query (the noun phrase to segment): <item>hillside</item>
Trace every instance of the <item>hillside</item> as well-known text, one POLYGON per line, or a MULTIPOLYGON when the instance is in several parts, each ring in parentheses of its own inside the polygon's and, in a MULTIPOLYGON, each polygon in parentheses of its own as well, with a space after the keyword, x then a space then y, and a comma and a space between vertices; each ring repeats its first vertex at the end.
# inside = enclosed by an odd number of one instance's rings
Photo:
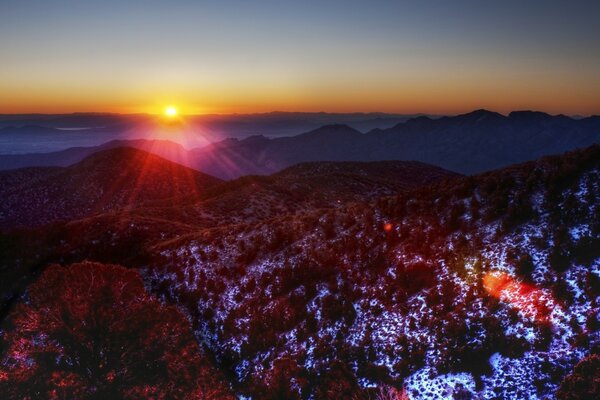
POLYGON ((0 236, 3 306, 17 303, 26 286, 49 264, 58 262, 64 265, 89 260, 138 268, 150 293, 183 310, 211 362, 226 376, 237 394, 256 399, 372 399, 378 391, 415 399, 438 398, 552 398, 563 383, 563 394, 599 351, 600 215, 600 146, 465 178, 421 163, 311 163, 296 166, 268 177, 248 177, 207 187, 199 201, 167 198, 124 210, 0 236), (338 194, 348 202, 337 203, 338 194))
POLYGON ((285 215, 304 213, 310 209, 340 207, 350 202, 365 201, 384 196, 394 195, 399 192, 447 179, 456 178, 460 175, 432 166, 415 162, 390 161, 371 163, 347 162, 318 162, 299 164, 283 171, 269 176, 248 176, 225 182, 206 191, 203 201, 193 206, 200 212, 213 220, 216 226, 234 222, 247 224, 285 215))
POLYGON ((0 170, 10 170, 30 167, 55 166, 67 167, 79 162, 85 158, 98 152, 120 147, 128 147, 146 151, 180 164, 185 164, 189 153, 179 144, 165 140, 155 140, 133 139, 131 140, 112 140, 98 146, 89 146, 71 147, 64 150, 42 153, 20 154, 0 154, 0 170))
POLYGON ((126 209, 136 215, 165 219, 195 226, 209 226, 220 225, 234 221, 248 223, 267 218, 319 208, 336 207, 352 201, 363 201, 395 193, 460 175, 418 162, 391 161, 374 163, 328 162, 301 164, 270 176, 250 176, 222 182, 184 167, 133 149, 123 150, 117 148, 96 153, 70 168, 27 168, 0 172, 0 193, 6 196, 5 204, 0 206, 0 227, 37 226, 59 220, 69 220, 126 209), (41 193, 53 202, 47 206, 41 193), (117 182, 112 181, 116 175, 120 177, 117 182), (171 177, 175 179, 171 188, 171 177), (140 186, 134 189, 139 180, 140 186))
POLYGON ((269 398, 276 392, 287 398, 321 397, 335 388, 348 398, 365 386, 389 384, 405 389, 409 398, 549 398, 578 361, 599 350, 598 313, 598 287, 600 271, 600 193, 598 188, 600 148, 596 147, 540 161, 382 199, 371 204, 311 212, 303 216, 285 217, 238 228, 227 225, 162 243, 144 274, 154 291, 185 308, 193 316, 195 327, 240 391, 255 398, 269 398))
POLYGON ((70 167, 62 168, 30 169, 7 171, 0 174, 0 192, 3 196, 3 201, 0 205, 0 227, 29 226, 43 225, 53 221, 77 219, 105 212, 129 209, 149 202, 185 196, 197 196, 208 188, 219 183, 219 179, 179 165, 143 151, 124 147, 99 152, 70 167))
POLYGON ((543 112, 525 111, 515 111, 506 116, 486 110, 477 110, 467 114, 436 119, 420 117, 384 130, 374 130, 370 132, 374 138, 387 144, 387 151, 394 154, 400 159, 410 155, 417 160, 437 165, 466 174, 470 174, 495 169, 519 162, 535 159, 545 155, 555 154, 600 143, 600 117, 595 116, 576 120, 563 115, 552 116, 543 112))
MULTIPOLYGON (((145 158, 129 158, 127 166, 112 162, 113 154, 127 154, 150 155, 132 149, 106 151, 87 160, 84 165, 77 165, 71 168, 34 168, 0 172, 0 182, 6 183, 5 191, 11 194, 6 205, 15 221, 5 221, 4 228, 21 226, 0 235, 0 246, 5 250, 0 256, 0 298, 3 306, 19 295, 37 270, 50 262, 77 262, 88 258, 104 262, 116 262, 130 266, 143 266, 150 253, 149 248, 167 238, 174 238, 208 228, 238 224, 237 229, 259 222, 290 215, 300 215, 317 208, 343 207, 349 202, 367 201, 383 195, 394 195, 401 191, 447 179, 457 179, 457 174, 424 164, 412 162, 348 163, 315 163, 298 165, 273 176, 254 176, 208 185, 201 191, 183 193, 183 197, 171 197, 174 187, 160 194, 141 192, 137 193, 140 200, 127 205, 112 202, 110 207, 100 208, 87 212, 69 207, 40 207, 39 203, 19 199, 37 190, 38 185, 43 188, 54 188, 53 199, 56 204, 81 204, 87 201, 98 201, 87 193, 67 190, 64 181, 69 181, 76 190, 81 184, 98 186, 105 180, 97 179, 96 173, 112 182, 115 175, 114 171, 124 168, 134 175, 143 165, 145 158), (58 221, 58 215, 70 220, 65 223, 58 221), (48 221, 57 221, 49 226, 39 226, 48 221), (37 227, 33 232, 26 227, 37 227), (20 185, 10 187, 20 180, 20 185), (141 197, 145 193, 153 197, 141 197)), ((163 173, 168 173, 166 182, 188 170, 151 155, 151 159, 175 169, 169 170, 163 165, 159 174, 146 174, 144 181, 153 188, 163 181, 163 173)), ((124 178, 122 190, 110 192, 116 197, 132 188, 124 178)))

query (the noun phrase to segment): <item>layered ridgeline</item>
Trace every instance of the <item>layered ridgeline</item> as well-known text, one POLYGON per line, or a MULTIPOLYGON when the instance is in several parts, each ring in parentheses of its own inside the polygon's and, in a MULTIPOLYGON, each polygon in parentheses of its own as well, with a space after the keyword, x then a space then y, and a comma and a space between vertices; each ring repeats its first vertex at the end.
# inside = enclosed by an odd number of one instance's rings
POLYGON ((119 148, 98 153, 69 168, 25 168, 0 173, 0 192, 5 200, 0 206, 0 227, 7 232, 0 236, 0 245, 4 250, 0 255, 0 293, 3 306, 17 297, 36 270, 51 262, 65 262, 89 259, 125 263, 130 266, 144 265, 149 256, 149 250, 156 243, 207 228, 235 224, 245 225, 289 215, 302 214, 318 208, 340 207, 351 201, 365 201, 458 176, 442 169, 415 162, 348 163, 318 163, 298 165, 273 176, 252 176, 224 182, 138 150, 119 148), (27 228, 37 227, 33 232, 27 228))
POLYGON ((100 151, 69 167, 33 167, 0 172, 0 191, 3 201, 0 205, 0 228, 41 226, 50 222, 79 219, 109 212, 128 210, 131 214, 178 222, 196 227, 214 226, 234 221, 247 222, 323 207, 339 206, 351 201, 362 201, 392 194, 460 175, 436 167, 416 162, 391 161, 371 163, 349 162, 334 163, 330 162, 300 164, 270 176, 249 176, 226 182, 140 150, 123 147, 100 151))
MULTIPOLYGON (((226 139, 201 148, 187 150, 170 142, 138 140, 127 144, 146 150, 198 170, 223 179, 230 179, 250 174, 271 174, 298 163, 310 161, 355 161, 416 160, 464 174, 478 173, 537 158, 544 155, 555 154, 600 143, 600 116, 576 119, 561 115, 553 116, 544 113, 527 111, 513 112, 507 116, 484 110, 478 110, 467 114, 433 119, 425 116, 413 118, 386 129, 374 129, 365 133, 346 125, 327 125, 309 132, 290 137, 268 138, 264 136, 254 136, 243 139, 226 139)), ((97 148, 91 147, 70 149, 55 153, 11 155, 0 155, 0 169, 5 169, 32 166, 65 166, 78 161, 99 149, 122 146, 124 141, 114 141, 97 148)))
POLYGON ((153 245, 214 226, 245 225, 290 215, 299 215, 315 209, 341 207, 350 202, 365 201, 447 179, 456 179, 458 175, 440 168, 414 162, 346 163, 316 163, 299 165, 271 176, 252 176, 225 182, 139 150, 128 148, 117 148, 97 153, 68 168, 27 168, 0 172, 0 193, 4 200, 0 207, 0 242, 0 315, 19 297, 40 270, 51 262, 66 263, 91 260, 135 266, 144 266, 152 256, 153 245))
MULTIPOLYGON (((256 399, 421 398, 546 398, 591 398, 594 373, 599 349, 598 304, 600 269, 600 170, 600 147, 594 147, 472 177, 462 177, 420 163, 330 164, 305 164, 268 177, 249 177, 206 187, 201 197, 177 196, 147 202, 74 221, 0 235, 3 306, 22 303, 22 292, 48 264, 90 260, 138 268, 150 292, 183 311, 214 366, 225 375, 236 393, 256 399)), ((14 182, 22 175, 44 180, 56 171, 22 170, 6 181, 14 182)), ((3 334, 17 339, 11 325, 3 325, 3 334)))
POLYGON ((37 226, 60 220, 78 219, 96 214, 138 207, 143 204, 174 198, 170 205, 179 204, 182 197, 194 196, 221 182, 221 180, 137 149, 123 147, 99 152, 70 167, 27 168, 0 172, 0 195, 2 199, 0 206, 0 227, 27 226, 37 226))
POLYGON ((481 172, 540 157, 600 143, 600 117, 591 117, 577 120, 564 116, 553 116, 538 112, 513 112, 507 116, 484 110, 479 110, 468 114, 434 119, 423 117, 415 118, 388 129, 376 129, 364 134, 345 125, 330 125, 295 137, 271 139, 258 136, 240 141, 230 140, 192 151, 195 168, 220 177, 230 177, 253 173, 269 173, 300 162, 325 160, 342 161, 415 160, 435 165, 464 174, 481 172))
POLYGON ((393 385, 410 398, 506 398, 523 399, 552 397, 576 363, 599 350, 598 307, 600 265, 600 147, 595 148, 546 159, 382 199, 374 203, 313 212, 249 225, 217 227, 158 245, 152 263, 142 270, 154 291, 187 310, 200 339, 206 343, 240 392, 255 398, 360 398, 361 387, 393 385))

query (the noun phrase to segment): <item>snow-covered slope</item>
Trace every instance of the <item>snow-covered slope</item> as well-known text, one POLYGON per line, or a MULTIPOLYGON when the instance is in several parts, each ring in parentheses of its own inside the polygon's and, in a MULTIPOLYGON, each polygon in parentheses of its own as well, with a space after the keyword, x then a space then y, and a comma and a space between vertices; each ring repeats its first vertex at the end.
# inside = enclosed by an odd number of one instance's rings
POLYGON ((230 373, 240 392, 259 400, 278 393, 285 398, 322 398, 336 382, 344 382, 349 397, 364 388, 389 384, 403 389, 410 398, 512 398, 517 399, 552 398, 562 380, 580 359, 599 350, 600 338, 598 331, 600 260, 600 147, 587 149, 445 184, 433 186, 373 202, 273 219, 251 225, 228 225, 205 230, 156 247, 157 257, 144 272, 151 289, 186 309, 194 323, 197 335, 215 355, 219 365, 230 373))

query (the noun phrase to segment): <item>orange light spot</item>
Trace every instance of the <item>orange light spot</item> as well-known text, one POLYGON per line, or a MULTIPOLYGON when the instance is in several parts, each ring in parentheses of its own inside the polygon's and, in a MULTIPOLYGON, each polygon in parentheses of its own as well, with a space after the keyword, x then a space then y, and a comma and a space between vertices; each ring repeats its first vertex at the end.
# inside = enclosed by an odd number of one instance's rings
POLYGON ((385 232, 391 232, 393 228, 393 225, 390 223, 386 223, 383 228, 385 232))
POLYGON ((483 283, 484 287, 492 297, 500 298, 503 291, 510 288, 513 283, 513 279, 507 274, 498 272, 494 273, 490 272, 484 275, 483 279, 483 283))
POLYGON ((552 309, 559 306, 551 294, 548 292, 531 285, 520 282, 504 272, 495 271, 486 273, 483 278, 483 284, 486 291, 492 296, 506 303, 522 312, 527 318, 539 322, 548 322, 552 309))

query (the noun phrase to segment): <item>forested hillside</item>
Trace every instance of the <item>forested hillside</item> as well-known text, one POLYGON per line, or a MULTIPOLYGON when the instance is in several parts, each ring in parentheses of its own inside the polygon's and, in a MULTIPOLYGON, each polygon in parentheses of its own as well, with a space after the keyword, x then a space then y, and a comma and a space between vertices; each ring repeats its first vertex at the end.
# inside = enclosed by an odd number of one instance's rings
MULTIPOLYGON (((27 316, 51 312, 69 302, 70 291, 65 289, 65 300, 40 301, 47 279, 69 279, 86 268, 128 270, 92 264, 47 268, 54 263, 68 265, 86 260, 120 265, 139 271, 147 293, 135 295, 160 309, 152 326, 162 326, 160 314, 169 313, 192 332, 199 346, 197 360, 226 384, 220 390, 255 399, 318 399, 533 398, 586 399, 597 394, 599 334, 600 253, 600 146, 584 149, 466 178, 420 164, 307 164, 267 177, 249 177, 208 187, 202 199, 175 197, 74 221, 3 232, 0 236, 3 307, 0 384, 12 384, 24 362, 54 372, 67 368, 53 348, 51 362, 36 359, 37 347, 49 343, 45 337, 30 337, 27 326, 52 333, 58 327, 42 325, 27 316)), ((62 383, 76 391, 88 377, 74 377, 62 383)), ((102 284, 121 305, 115 281, 106 280, 102 284)), ((130 309, 129 318, 142 318, 141 312, 130 309)), ((131 324, 134 336, 143 326, 131 324)), ((94 294, 72 304, 94 300, 94 294)), ((88 306, 100 310, 104 301, 88 306)), ((44 379, 43 387, 58 387, 44 379)), ((72 327, 75 319, 61 321, 72 327)), ((76 358, 84 350, 73 349, 76 358)))
POLYGON ((558 156, 442 185, 431 186, 394 197, 383 198, 371 204, 311 212, 301 216, 283 217, 251 225, 217 227, 166 242, 155 249, 161 257, 142 270, 154 291, 185 308, 195 322, 195 328, 241 392, 256 398, 327 398, 335 390, 341 398, 358 394, 360 387, 387 384, 404 389, 411 398, 465 397, 550 398, 578 361, 598 351, 598 289, 600 269, 599 147, 558 156))

